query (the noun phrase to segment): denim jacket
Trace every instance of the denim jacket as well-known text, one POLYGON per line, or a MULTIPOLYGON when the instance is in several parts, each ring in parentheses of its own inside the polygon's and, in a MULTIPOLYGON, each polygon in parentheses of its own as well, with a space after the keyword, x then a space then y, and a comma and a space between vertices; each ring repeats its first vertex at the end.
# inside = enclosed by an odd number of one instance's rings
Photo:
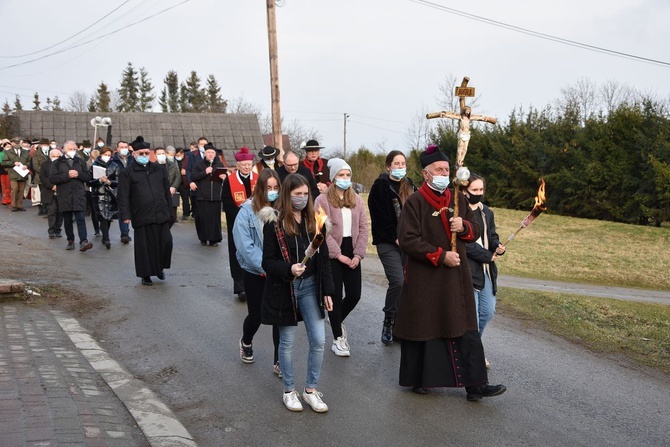
POLYGON ((256 275, 264 275, 265 273, 261 265, 263 256, 263 228, 257 216, 253 211, 250 198, 241 205, 233 227, 233 236, 236 249, 236 257, 243 270, 256 275))

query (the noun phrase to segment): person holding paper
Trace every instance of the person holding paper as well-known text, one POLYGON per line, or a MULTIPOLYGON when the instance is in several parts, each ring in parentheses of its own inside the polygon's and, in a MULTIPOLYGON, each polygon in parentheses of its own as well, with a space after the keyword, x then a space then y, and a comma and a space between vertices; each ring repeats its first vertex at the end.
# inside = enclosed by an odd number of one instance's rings
POLYGON ((9 175, 10 185, 11 207, 11 212, 21 211, 25 211, 22 202, 23 202, 25 187, 29 172, 26 166, 30 160, 30 141, 26 139, 22 139, 18 148, 6 149, 4 158, 1 165, 6 169, 9 175))
POLYGON ((118 178, 121 171, 117 164, 112 161, 112 149, 108 146, 104 146, 100 151, 100 156, 91 164, 90 171, 92 179, 87 184, 91 188, 92 208, 92 213, 95 212, 99 222, 99 227, 102 233, 102 243, 109 250, 111 246, 109 231, 112 221, 118 218, 118 207, 116 197, 116 193, 118 182, 118 178))
POLYGON ((195 221, 198 238, 202 245, 218 246, 218 243, 222 241, 221 222, 221 194, 222 184, 226 176, 222 162, 216 155, 216 148, 209 142, 205 147, 205 158, 201 159, 197 157, 191 173, 191 180, 197 185, 196 198, 198 204, 195 208, 195 221))

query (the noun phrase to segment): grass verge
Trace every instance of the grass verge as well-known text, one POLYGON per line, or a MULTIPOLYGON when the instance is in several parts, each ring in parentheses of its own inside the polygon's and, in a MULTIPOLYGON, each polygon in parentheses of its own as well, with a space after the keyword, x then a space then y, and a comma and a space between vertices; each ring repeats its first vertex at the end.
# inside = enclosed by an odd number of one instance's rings
POLYGON ((507 288, 501 288, 498 292, 498 309, 503 313, 512 317, 535 321, 545 330, 599 353, 621 355, 640 365, 657 368, 670 376, 670 306, 547 292, 530 291, 507 288))

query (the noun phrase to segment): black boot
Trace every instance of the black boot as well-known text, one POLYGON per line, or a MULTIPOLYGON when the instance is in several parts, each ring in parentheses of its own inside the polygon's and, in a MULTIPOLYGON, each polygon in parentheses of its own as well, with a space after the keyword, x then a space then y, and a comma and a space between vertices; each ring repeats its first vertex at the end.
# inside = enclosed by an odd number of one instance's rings
POLYGON ((389 345, 393 343, 393 333, 394 319, 390 317, 386 317, 383 324, 383 328, 382 333, 381 340, 384 345, 389 345))

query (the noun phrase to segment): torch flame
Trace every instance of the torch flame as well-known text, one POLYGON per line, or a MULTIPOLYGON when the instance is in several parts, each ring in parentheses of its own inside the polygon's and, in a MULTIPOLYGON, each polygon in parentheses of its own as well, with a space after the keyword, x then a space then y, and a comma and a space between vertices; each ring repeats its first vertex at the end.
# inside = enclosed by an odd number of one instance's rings
POLYGON ((534 208, 538 208, 544 210, 542 211, 546 210, 546 205, 545 186, 545 182, 543 179, 539 179, 541 180, 541 184, 539 187, 537 195, 535 198, 535 203, 534 208))
POLYGON ((326 221, 327 217, 328 217, 326 213, 323 208, 324 207, 319 206, 319 209, 315 212, 314 216, 316 225, 316 232, 317 234, 321 234, 321 230, 326 221))

